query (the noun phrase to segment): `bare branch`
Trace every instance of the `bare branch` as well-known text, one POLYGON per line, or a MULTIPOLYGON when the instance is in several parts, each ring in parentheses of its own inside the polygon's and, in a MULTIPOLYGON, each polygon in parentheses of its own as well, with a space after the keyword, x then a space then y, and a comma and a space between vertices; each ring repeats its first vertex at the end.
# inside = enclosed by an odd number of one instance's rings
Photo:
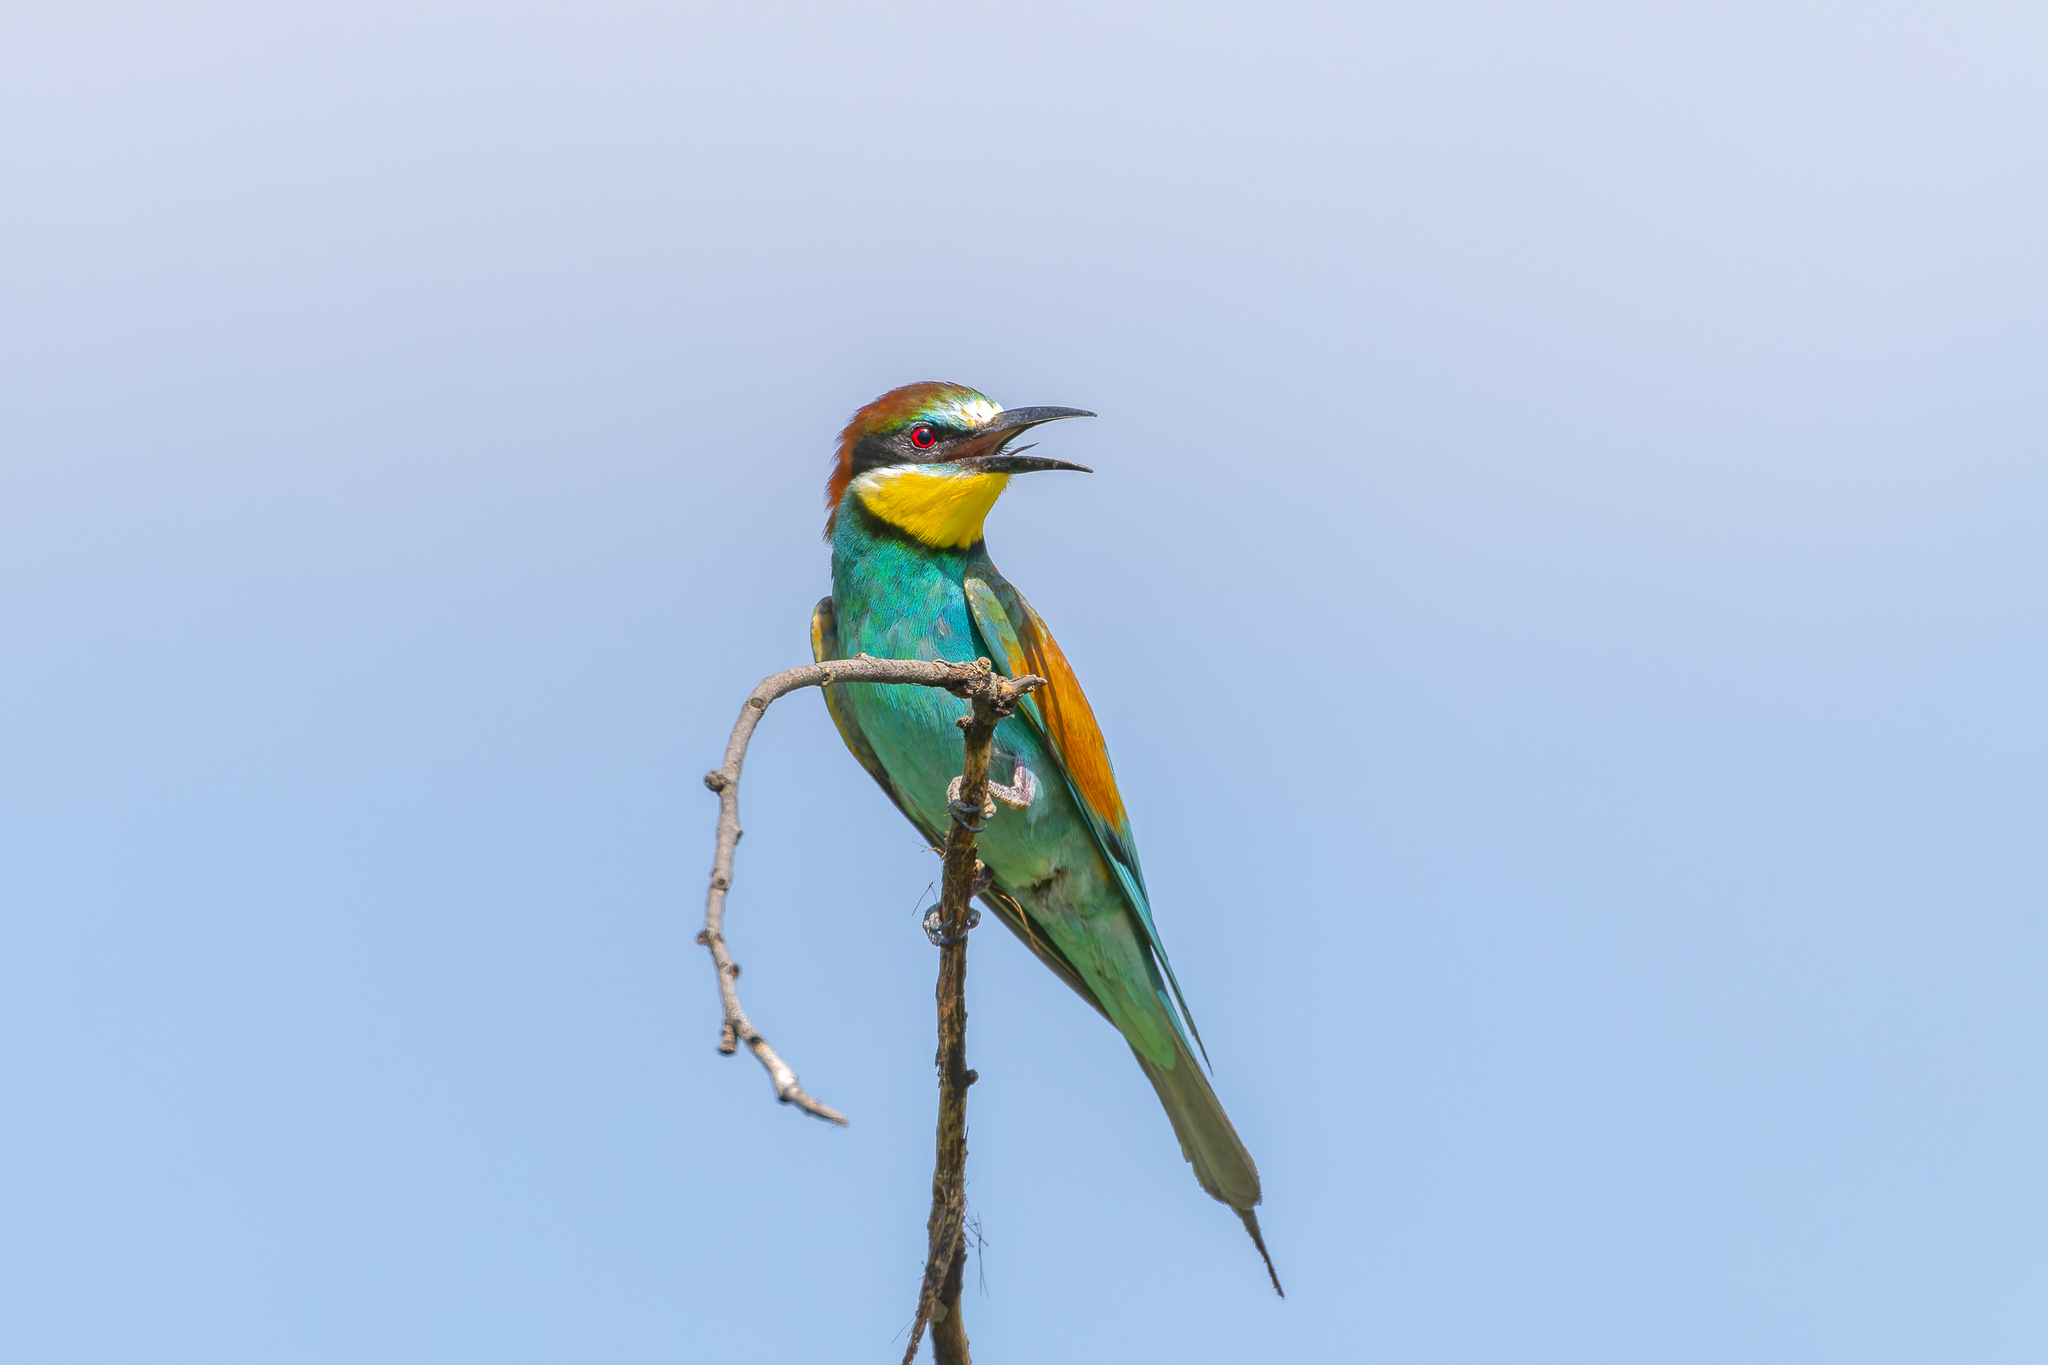
POLYGON ((949 820, 941 902, 927 922, 934 943, 941 947, 938 1004, 940 1102, 927 1261, 905 1364, 912 1362, 926 1326, 930 1324, 937 1365, 972 1365, 959 1304, 966 1255, 964 1182, 967 1090, 978 1077, 965 1067, 965 956, 968 933, 978 919, 969 902, 987 888, 987 871, 976 855, 976 836, 996 813, 996 800, 1019 810, 1030 805, 1038 793, 1030 771, 1017 766, 1010 787, 989 781, 990 754, 996 726, 1025 694, 1045 684, 1041 677, 1002 678, 985 658, 968 664, 934 661, 880 660, 865 656, 786 670, 763 681, 743 705, 721 768, 706 775, 705 785, 721 797, 717 850, 700 941, 710 950, 717 971, 723 1014, 719 1051, 730 1056, 743 1041, 767 1070, 779 1100, 843 1126, 846 1117, 802 1091, 795 1074, 753 1026, 737 998, 738 967, 727 950, 723 932, 725 897, 732 880, 735 849, 740 838, 738 788, 747 745, 768 704, 800 688, 853 681, 942 687, 971 701, 971 714, 958 722, 964 733, 963 773, 948 789, 949 820))
POLYGON ((1027 771, 1018 767, 1010 789, 990 782, 990 752, 997 723, 1013 712, 1016 702, 1044 681, 1030 676, 1012 681, 988 675, 968 691, 972 714, 959 722, 965 734, 963 772, 948 790, 950 815, 941 901, 929 932, 942 951, 937 989, 940 1097, 931 1213, 928 1219, 928 1257, 904 1365, 910 1365, 926 1325, 930 1323, 936 1365, 971 1365, 959 1301, 965 1262, 964 1183, 967 1090, 978 1077, 965 1066, 965 985, 967 937, 974 918, 968 902, 986 886, 986 871, 976 854, 976 836, 994 814, 996 797, 1017 808, 1029 805, 1035 790, 1027 771))
MULTIPOLYGON (((834 1123, 846 1124, 844 1115, 809 1096, 800 1086, 795 1073, 753 1025, 739 1002, 736 983, 741 970, 728 951, 723 932, 726 893, 732 883, 735 848, 741 836, 738 809, 738 790, 744 758, 754 730, 771 702, 802 688, 855 681, 942 687, 961 695, 988 685, 992 667, 986 658, 972 663, 914 660, 883 660, 864 655, 852 660, 837 660, 790 669, 763 680, 743 705, 728 744, 723 767, 706 775, 704 784, 721 798, 716 855, 707 897, 704 927, 696 940, 708 948, 716 967, 723 1012, 719 1051, 730 1056, 743 1042, 768 1072, 778 1100, 834 1123)), ((981 764, 985 773, 987 761, 985 746, 981 764)))

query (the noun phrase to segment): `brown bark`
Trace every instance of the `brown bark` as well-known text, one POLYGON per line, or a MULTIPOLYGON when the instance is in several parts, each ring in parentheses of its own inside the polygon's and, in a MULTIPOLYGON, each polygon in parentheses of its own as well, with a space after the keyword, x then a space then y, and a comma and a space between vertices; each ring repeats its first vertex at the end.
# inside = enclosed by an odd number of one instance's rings
POLYGON ((965 735, 962 776, 951 802, 943 887, 932 935, 942 952, 937 986, 939 1106, 931 1211, 928 1221, 928 1258, 904 1365, 910 1365, 927 1321, 931 1324, 936 1365, 969 1365, 970 1357, 959 1301, 965 1266, 964 1183, 967 1091, 978 1077, 966 1067, 965 1036, 967 1015, 965 993, 967 936, 976 918, 969 903, 981 885, 984 871, 976 855, 976 836, 996 810, 989 792, 990 751, 997 722, 1012 712, 1017 700, 1040 683, 1034 677, 1011 681, 989 673, 978 685, 962 689, 972 702, 972 714, 960 722, 965 735))
POLYGON ((706 775, 705 785, 721 797, 717 850, 700 941, 711 952, 718 975, 723 1015, 719 1050, 729 1056, 743 1042, 768 1072, 779 1100, 843 1126, 844 1115, 804 1093, 794 1072, 753 1026, 740 1004, 736 984, 740 969, 727 950, 723 932, 724 906, 739 837, 738 788, 747 745, 769 703, 796 689, 858 681, 943 687, 971 701, 971 714, 959 722, 964 734, 963 772, 950 795, 941 900, 925 924, 941 953, 937 989, 939 1107, 926 1266, 904 1365, 912 1361, 928 1324, 936 1365, 972 1365, 960 1304, 966 1256, 964 1183, 967 1091, 978 1077, 965 1066, 967 934, 979 919, 970 902, 987 884, 976 851, 976 836, 995 812, 995 799, 1020 808, 1032 800, 1030 778, 1019 770, 1016 789, 990 783, 990 752, 996 726, 1025 694, 1044 684, 1037 676, 1008 679, 994 674, 987 658, 968 664, 861 657, 786 670, 763 681, 741 708, 722 768, 706 775))
MULTIPOLYGON (((764 680, 746 700, 730 737, 723 766, 706 774, 704 784, 721 798, 716 855, 707 896, 704 926, 696 940, 710 951, 718 977, 723 1014, 718 1051, 731 1056, 743 1042, 768 1073, 780 1101, 842 1126, 846 1117, 802 1091, 795 1074, 753 1025, 740 1003, 736 983, 741 970, 728 951, 723 932, 725 900, 732 881, 735 849, 741 837, 738 797, 743 764, 751 736, 770 703, 801 688, 851 681, 877 682, 942 687, 965 696, 965 689, 984 685, 990 676, 990 663, 984 659, 972 664, 915 660, 880 660, 865 655, 853 660, 837 660, 785 670, 764 680)), ((1021 678, 1011 685, 1023 690, 1040 685, 1042 680, 1021 678)))

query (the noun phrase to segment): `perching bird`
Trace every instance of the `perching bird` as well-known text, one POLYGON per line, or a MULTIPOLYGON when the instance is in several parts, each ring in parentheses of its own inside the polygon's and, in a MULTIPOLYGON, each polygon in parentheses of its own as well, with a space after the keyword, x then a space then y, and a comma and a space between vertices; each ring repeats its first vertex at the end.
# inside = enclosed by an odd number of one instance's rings
MULTIPOLYGON (((1004 449, 1014 438, 1042 422, 1094 414, 1061 406, 1005 410, 974 389, 930 381, 896 389, 857 411, 841 435, 827 492, 834 589, 812 615, 814 658, 987 659, 1005 676, 1035 674, 1048 681, 995 731, 990 770, 1001 804, 978 841, 991 884, 982 898, 1047 966, 1119 1029, 1154 1086, 1201 1187, 1239 1214, 1280 1290, 1253 1210, 1262 1197, 1257 1169, 1195 1059, 1200 1044, 1155 926, 1130 827, 1099 727, 1080 685, 1042 619, 990 563, 982 522, 1014 474, 1085 467, 1004 449)), ((848 682, 825 689, 828 708, 848 748, 928 841, 938 845, 948 824, 949 785, 960 769, 963 701, 937 689, 848 682)))

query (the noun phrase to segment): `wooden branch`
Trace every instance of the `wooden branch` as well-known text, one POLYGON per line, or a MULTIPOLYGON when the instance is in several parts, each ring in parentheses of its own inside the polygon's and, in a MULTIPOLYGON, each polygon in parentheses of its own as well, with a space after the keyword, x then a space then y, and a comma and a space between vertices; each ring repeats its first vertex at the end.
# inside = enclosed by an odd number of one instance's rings
POLYGON ((768 1072, 778 1100, 843 1127, 847 1119, 836 1110, 810 1097, 800 1086, 795 1073, 753 1025, 740 1004, 736 984, 741 969, 729 953, 723 932, 725 898, 732 881, 735 849, 741 837, 738 808, 738 790, 744 758, 754 730, 771 702, 801 688, 856 681, 941 687, 965 695, 967 689, 983 686, 992 674, 986 658, 972 663, 914 660, 880 660, 864 654, 853 660, 837 660, 790 669, 763 680, 743 705, 731 735, 722 768, 706 774, 705 785, 721 798, 716 855, 707 897, 704 927, 696 940, 708 948, 716 968, 723 1011, 719 1052, 731 1056, 743 1042, 768 1072))
POLYGON ((967 936, 977 918, 968 903, 986 886, 986 872, 976 854, 976 836, 996 810, 989 780, 990 752, 997 723, 1012 713, 1017 701, 1044 681, 1030 675, 1013 681, 989 674, 967 691, 973 712, 958 722, 965 733, 963 773, 949 800, 950 819, 941 902, 926 928, 941 953, 937 995, 939 1045, 936 1061, 941 1086, 931 1210, 928 1220, 928 1257, 904 1365, 911 1365, 927 1322, 931 1324, 935 1365, 971 1365, 959 1301, 965 1266, 964 1183, 967 1090, 978 1078, 965 1064, 965 985, 967 936))
POLYGON ((964 1192, 966 1092, 978 1077, 965 1067, 965 952, 968 933, 980 917, 969 902, 987 888, 986 871, 976 855, 976 836, 995 813, 995 799, 1016 807, 1028 806, 1036 794, 1030 772, 1019 768, 1012 788, 990 783, 989 764, 995 728, 1025 694, 1045 684, 1041 677, 1002 678, 985 658, 970 664, 919 660, 879 660, 864 654, 853 660, 839 660, 787 670, 765 679, 747 699, 731 734, 722 768, 705 775, 705 785, 721 797, 717 849, 699 942, 709 948, 717 973, 723 1013, 719 1052, 731 1056, 743 1041, 767 1070, 779 1101, 843 1126, 847 1118, 803 1091, 794 1072, 751 1023, 740 1004, 736 984, 740 969, 730 956, 723 933, 724 909, 739 837, 738 790, 746 750, 760 719, 772 701, 804 687, 863 682, 942 687, 971 701, 971 714, 958 722, 965 735, 963 773, 948 792, 949 824, 940 904, 926 920, 927 933, 941 949, 938 1001, 940 1103, 927 1262, 905 1364, 909 1364, 929 1323, 937 1365, 971 1365, 959 1302, 965 1267, 964 1192))

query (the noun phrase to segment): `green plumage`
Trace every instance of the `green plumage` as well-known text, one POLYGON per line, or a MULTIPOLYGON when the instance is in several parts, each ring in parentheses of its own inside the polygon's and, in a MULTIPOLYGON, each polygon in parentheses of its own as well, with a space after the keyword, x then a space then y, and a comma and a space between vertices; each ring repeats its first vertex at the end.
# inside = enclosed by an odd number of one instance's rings
MULTIPOLYGON (((1036 955, 1119 1030, 1151 1081, 1203 1188, 1236 1211, 1265 1255, 1253 1207, 1261 1200, 1257 1170, 1202 1072, 1197 1047, 1175 1006, 1179 992, 1158 937, 1130 831, 1091 717, 1084 726, 1062 718, 1087 711, 1062 657, 1045 698, 1033 700, 997 727, 991 777, 1006 784, 1020 765, 1033 776, 1036 795, 1027 809, 1000 808, 978 841, 992 884, 984 901, 1036 955), (1061 751, 1082 742, 1099 751, 1091 756, 1061 751)), ((833 539, 833 595, 819 603, 813 622, 813 651, 820 660, 860 655, 968 661, 987 656, 1006 675, 1046 669, 1022 666, 1057 649, 1024 599, 994 568, 981 541, 959 550, 926 546, 872 515, 850 489, 837 506, 833 539)), ((827 688, 827 705, 849 749, 924 837, 938 845, 948 824, 947 789, 961 763, 960 719, 968 704, 937 689, 854 683, 827 688)))

